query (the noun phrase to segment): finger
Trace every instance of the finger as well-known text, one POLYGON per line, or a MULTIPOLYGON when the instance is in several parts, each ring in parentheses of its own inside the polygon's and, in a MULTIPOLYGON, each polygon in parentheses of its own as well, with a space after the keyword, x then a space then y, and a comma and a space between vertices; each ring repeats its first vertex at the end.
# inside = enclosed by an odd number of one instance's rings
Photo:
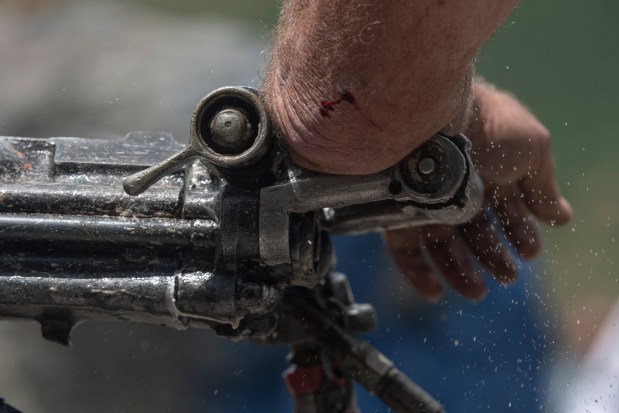
POLYGON ((550 148, 550 138, 536 140, 538 155, 536 156, 538 160, 536 168, 530 168, 520 182, 520 189, 529 208, 537 218, 550 225, 560 225, 566 223, 571 217, 573 213, 572 209, 568 201, 562 197, 555 177, 553 161, 550 148))
POLYGON ((458 231, 455 227, 441 226, 428 226, 422 235, 427 253, 436 267, 443 275, 448 284, 466 298, 473 300, 481 300, 485 295, 487 290, 486 286, 479 273, 473 266, 467 255, 467 249, 465 243, 458 235, 458 231))
POLYGON ((480 264, 499 282, 503 284, 508 284, 514 281, 517 275, 517 266, 509 250, 499 237, 497 223, 492 221, 486 211, 484 210, 470 221, 470 222, 459 227, 460 235, 468 247, 469 251, 480 264))
POLYGON ((496 188, 494 192, 494 197, 492 205, 500 221, 503 232, 513 248, 522 259, 531 259, 538 255, 541 250, 541 240, 535 220, 531 214, 527 205, 524 200, 523 196, 517 186, 510 189, 504 188, 496 188))
POLYGON ((420 235, 419 229, 415 228, 411 229, 387 231, 384 236, 387 245, 400 271, 403 275, 424 297, 433 302, 437 302, 442 293, 442 286, 436 279, 431 268, 427 263, 421 247, 422 245, 419 239, 420 235))

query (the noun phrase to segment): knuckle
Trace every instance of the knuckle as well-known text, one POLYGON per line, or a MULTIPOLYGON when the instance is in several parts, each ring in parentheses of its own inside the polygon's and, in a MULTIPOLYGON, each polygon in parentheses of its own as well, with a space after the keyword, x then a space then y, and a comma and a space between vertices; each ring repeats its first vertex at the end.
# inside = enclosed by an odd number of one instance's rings
POLYGON ((551 146, 551 141, 552 141, 550 132, 544 127, 541 124, 535 134, 535 140, 537 143, 538 149, 542 154, 546 154, 550 152, 551 146))
POLYGON ((547 166, 548 161, 551 156, 551 136, 548 130, 540 124, 536 131, 531 134, 529 139, 530 145, 530 150, 529 154, 532 155, 528 170, 528 174, 536 175, 547 166))

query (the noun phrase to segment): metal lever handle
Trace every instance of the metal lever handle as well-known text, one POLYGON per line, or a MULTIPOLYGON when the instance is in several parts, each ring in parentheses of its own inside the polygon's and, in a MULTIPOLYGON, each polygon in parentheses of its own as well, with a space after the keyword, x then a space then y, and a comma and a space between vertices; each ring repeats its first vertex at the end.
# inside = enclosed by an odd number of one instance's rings
POLYGON ((126 178, 123 182, 123 188, 128 195, 135 196, 139 195, 165 176, 182 168, 189 162, 201 156, 195 152, 193 147, 187 146, 184 150, 158 164, 152 166, 146 169, 136 173, 126 178))
POLYGON ((263 104, 256 90, 244 87, 225 87, 216 90, 203 98, 196 107, 191 120, 189 141, 184 150, 156 165, 127 177, 122 184, 126 194, 135 196, 143 192, 163 177, 180 169, 188 163, 198 158, 204 159, 207 163, 217 167, 228 168, 240 168, 255 163, 268 151, 271 137, 269 119, 263 104))

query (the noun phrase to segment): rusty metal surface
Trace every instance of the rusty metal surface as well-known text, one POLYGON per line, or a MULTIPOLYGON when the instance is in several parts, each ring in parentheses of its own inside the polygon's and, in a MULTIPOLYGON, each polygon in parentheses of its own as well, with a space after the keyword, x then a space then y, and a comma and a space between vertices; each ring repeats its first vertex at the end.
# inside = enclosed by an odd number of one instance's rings
MULTIPOLYGON (((229 87, 217 90, 200 101, 192 117, 190 143, 184 147, 167 134, 135 132, 118 141, 53 138, 44 139, 0 137, 0 317, 20 317, 38 320, 45 338, 68 345, 73 325, 91 319, 109 319, 165 325, 180 329, 191 327, 209 328, 218 336, 283 343, 313 340, 313 327, 287 302, 308 302, 321 314, 335 319, 345 335, 374 329, 376 317, 371 306, 354 302, 345 276, 332 273, 333 257, 329 235, 333 233, 356 233, 436 223, 456 224, 469 220, 480 209, 483 192, 480 181, 471 164, 466 137, 436 135, 391 168, 369 176, 336 176, 307 171, 291 163, 284 146, 271 134, 268 115, 254 89, 229 87)), ((400 399, 413 395, 395 392, 384 397, 400 412, 408 412, 400 399)), ((397 374, 394 386, 406 385, 408 379, 397 374)))

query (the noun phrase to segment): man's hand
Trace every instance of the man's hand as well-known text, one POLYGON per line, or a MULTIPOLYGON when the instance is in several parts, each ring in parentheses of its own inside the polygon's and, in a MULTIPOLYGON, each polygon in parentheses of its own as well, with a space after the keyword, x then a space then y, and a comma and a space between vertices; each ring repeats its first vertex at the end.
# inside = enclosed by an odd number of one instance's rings
POLYGON ((274 123, 284 136, 294 160, 301 166, 328 173, 349 174, 367 174, 381 171, 394 164, 446 125, 457 121, 457 116, 467 103, 471 85, 471 66, 479 48, 515 6, 518 0, 468 0, 446 1, 392 0, 387 3, 379 0, 287 0, 284 4, 275 41, 270 51, 270 63, 265 74, 263 95, 274 123))
POLYGON ((479 269, 484 267, 498 282, 507 284, 514 280, 517 272, 516 264, 508 246, 503 243, 500 234, 501 229, 515 253, 522 258, 532 258, 540 251, 540 242, 534 217, 550 225, 559 225, 568 221, 572 213, 569 203, 560 195, 554 174, 549 132, 535 117, 514 98, 487 85, 479 83, 473 86, 474 110, 473 117, 467 133, 473 144, 473 159, 485 185, 487 208, 470 222, 457 227, 433 226, 387 232, 385 238, 401 272, 427 299, 435 300, 440 297, 442 288, 433 270, 440 272, 449 285, 469 299, 481 299, 485 294, 486 288, 479 269))
POLYGON ((468 224, 457 227, 436 227, 390 232, 385 237, 402 272, 429 299, 438 299, 442 286, 432 274, 432 268, 440 271, 454 288, 468 298, 478 299, 484 296, 486 289, 475 262, 488 269, 499 282, 508 283, 516 276, 516 263, 498 234, 502 228, 518 256, 527 258, 535 255, 540 247, 533 216, 551 224, 565 223, 571 215, 569 204, 560 196, 554 176, 548 131, 521 105, 508 95, 478 84, 471 86, 472 63, 480 47, 517 4, 518 0, 472 0, 446 1, 392 0, 386 8, 384 1, 310 0, 287 0, 284 5, 264 84, 264 96, 275 126, 284 136, 294 160, 303 167, 329 173, 362 174, 377 172, 391 166, 438 131, 457 133, 466 130, 468 108, 473 96, 474 110, 468 133, 473 143, 475 162, 485 182, 488 209, 468 224))

